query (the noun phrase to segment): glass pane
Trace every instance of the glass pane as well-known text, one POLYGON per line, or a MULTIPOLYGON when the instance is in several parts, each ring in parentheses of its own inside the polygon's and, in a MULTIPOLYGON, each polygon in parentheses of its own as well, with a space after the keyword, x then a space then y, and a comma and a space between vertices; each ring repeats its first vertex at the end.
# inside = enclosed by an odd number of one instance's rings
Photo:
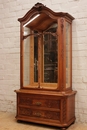
POLYGON ((70 25, 67 21, 66 24, 66 87, 70 87, 70 25))
MULTIPOLYGON (((30 53, 30 37, 28 36, 28 37, 24 39, 24 45, 23 43, 24 47, 24 58, 23 60, 24 64, 23 65, 24 69, 23 67, 24 73, 24 77, 23 75, 24 83, 23 85, 26 86, 30 84, 30 72, 29 74, 30 70, 30 55, 29 57, 30 53)), ((24 36, 28 35, 29 34, 30 34, 30 32, 29 28, 25 27, 24 28, 24 36)))
POLYGON ((35 31, 34 32, 35 36, 34 34, 34 82, 38 82, 38 40, 37 33, 39 32, 35 31))
POLYGON ((44 80, 42 80, 46 83, 57 83, 57 77, 58 71, 57 73, 58 69, 58 43, 56 33, 57 28, 57 24, 55 24, 52 26, 45 32, 44 37, 44 80))

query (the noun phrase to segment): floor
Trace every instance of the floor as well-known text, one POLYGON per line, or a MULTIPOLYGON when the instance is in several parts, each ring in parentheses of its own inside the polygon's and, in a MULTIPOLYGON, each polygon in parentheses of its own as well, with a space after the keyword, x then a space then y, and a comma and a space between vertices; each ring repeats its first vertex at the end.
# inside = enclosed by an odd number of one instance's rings
MULTIPOLYGON (((15 115, 11 113, 0 112, 0 130, 61 130, 59 128, 55 127, 40 125, 35 124, 31 123, 23 123, 25 122, 18 123, 15 118, 15 115)), ((74 123, 76 124, 71 125, 67 130, 87 130, 87 124, 80 124, 74 123)))

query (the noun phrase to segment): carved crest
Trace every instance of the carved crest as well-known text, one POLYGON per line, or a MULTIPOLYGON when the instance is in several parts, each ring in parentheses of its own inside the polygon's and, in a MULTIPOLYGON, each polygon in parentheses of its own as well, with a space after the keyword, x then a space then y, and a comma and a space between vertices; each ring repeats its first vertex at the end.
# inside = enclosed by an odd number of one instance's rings
POLYGON ((41 11, 44 6, 43 4, 38 2, 39 3, 37 3, 32 7, 35 8, 39 11, 41 11))

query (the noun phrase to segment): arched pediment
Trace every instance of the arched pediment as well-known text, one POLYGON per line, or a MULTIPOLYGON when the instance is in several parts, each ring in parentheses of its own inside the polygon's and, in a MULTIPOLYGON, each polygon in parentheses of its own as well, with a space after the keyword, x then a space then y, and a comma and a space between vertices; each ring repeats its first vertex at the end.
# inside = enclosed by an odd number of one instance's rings
POLYGON ((59 12, 55 12, 50 9, 42 4, 43 3, 36 3, 24 16, 24 17, 18 19, 19 22, 23 24, 23 26, 26 26, 32 29, 33 30, 43 31, 45 30, 51 25, 56 22, 57 22, 58 17, 62 16, 60 17, 65 17, 69 19, 69 20, 73 20, 74 18, 70 15, 67 13, 59 12))

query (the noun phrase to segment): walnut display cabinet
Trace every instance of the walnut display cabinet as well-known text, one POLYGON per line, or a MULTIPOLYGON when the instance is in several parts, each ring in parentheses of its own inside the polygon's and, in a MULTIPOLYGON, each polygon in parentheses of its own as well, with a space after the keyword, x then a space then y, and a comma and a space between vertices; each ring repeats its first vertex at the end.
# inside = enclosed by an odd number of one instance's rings
POLYGON ((72 90, 72 20, 74 19, 70 14, 62 12, 53 12, 52 10, 40 3, 36 3, 24 16, 24 17, 17 19, 20 23, 20 89, 15 91, 17 95, 17 112, 16 119, 18 120, 32 122, 36 123, 61 127, 61 129, 65 129, 75 121, 75 96, 76 92, 72 90))

